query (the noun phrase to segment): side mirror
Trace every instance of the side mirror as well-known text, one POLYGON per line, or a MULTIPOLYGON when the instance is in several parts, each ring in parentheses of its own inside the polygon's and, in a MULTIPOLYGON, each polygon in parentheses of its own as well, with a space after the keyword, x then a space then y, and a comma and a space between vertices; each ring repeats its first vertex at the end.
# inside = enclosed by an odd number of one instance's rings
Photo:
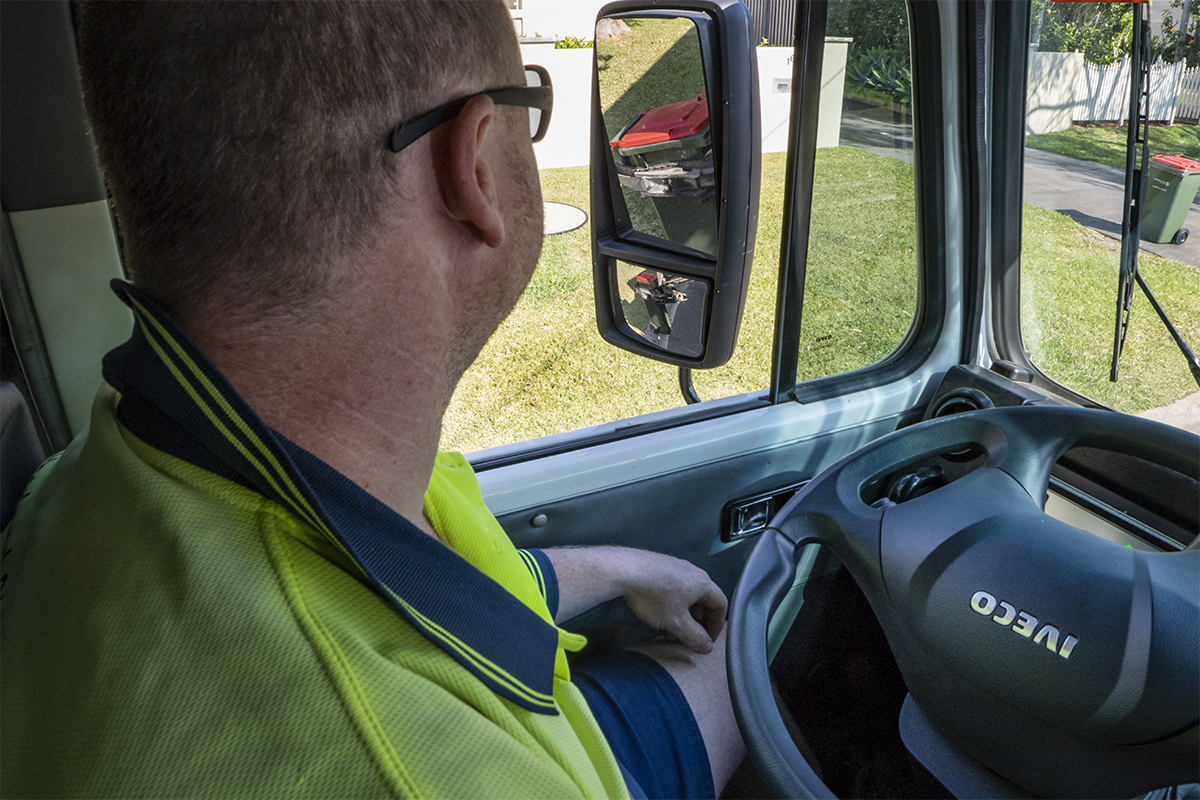
POLYGON ((739 0, 668 0, 652 5, 645 0, 623 0, 603 6, 597 19, 591 155, 591 195, 594 283, 598 324, 602 337, 611 344, 650 358, 689 368, 712 368, 726 363, 733 354, 742 315, 756 234, 761 152, 758 79, 748 11, 739 0))

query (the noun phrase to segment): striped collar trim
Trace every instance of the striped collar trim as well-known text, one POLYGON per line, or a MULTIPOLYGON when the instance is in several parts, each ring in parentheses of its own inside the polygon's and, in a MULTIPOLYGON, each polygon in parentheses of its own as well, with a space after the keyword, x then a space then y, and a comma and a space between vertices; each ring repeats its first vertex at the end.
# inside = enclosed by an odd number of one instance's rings
POLYGON ((169 424, 160 425, 151 444, 188 461, 198 445, 245 484, 284 507, 339 548, 355 564, 388 602, 428 639, 500 695, 533 712, 554 715, 553 682, 559 631, 487 576, 319 460, 294 445, 286 446, 259 418, 203 354, 153 300, 129 283, 113 280, 112 288, 134 313, 136 325, 130 339, 104 357, 104 378, 118 391, 154 408, 169 424), (315 490, 309 478, 317 481, 320 491, 315 490))

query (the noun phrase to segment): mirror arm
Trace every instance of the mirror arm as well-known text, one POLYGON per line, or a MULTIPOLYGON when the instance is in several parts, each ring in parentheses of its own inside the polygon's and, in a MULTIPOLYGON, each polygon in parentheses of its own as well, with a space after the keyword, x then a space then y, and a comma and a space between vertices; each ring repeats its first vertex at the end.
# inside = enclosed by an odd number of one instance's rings
POLYGON ((696 404, 702 402, 694 387, 692 380, 692 369, 688 367, 679 366, 679 385, 683 398, 687 404, 696 404))

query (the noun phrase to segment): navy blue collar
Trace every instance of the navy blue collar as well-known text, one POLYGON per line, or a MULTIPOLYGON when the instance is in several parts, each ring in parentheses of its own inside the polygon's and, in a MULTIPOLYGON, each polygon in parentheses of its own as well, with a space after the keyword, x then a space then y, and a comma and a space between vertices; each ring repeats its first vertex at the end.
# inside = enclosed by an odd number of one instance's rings
POLYGON ((122 394, 122 422, 150 445, 243 485, 282 505, 338 547, 360 569, 374 589, 426 637, 500 695, 533 712, 557 714, 552 688, 559 632, 500 585, 316 457, 270 430, 186 335, 152 299, 130 284, 114 279, 113 290, 133 310, 137 324, 130 339, 104 357, 104 378, 122 394))

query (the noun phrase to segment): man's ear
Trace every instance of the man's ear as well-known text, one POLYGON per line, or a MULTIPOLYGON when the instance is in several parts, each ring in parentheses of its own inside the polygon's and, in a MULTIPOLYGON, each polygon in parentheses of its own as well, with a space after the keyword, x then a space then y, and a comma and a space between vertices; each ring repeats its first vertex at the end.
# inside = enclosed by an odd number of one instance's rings
POLYGON ((437 132, 431 143, 439 191, 444 205, 451 217, 469 225, 484 244, 493 248, 501 246, 505 239, 504 219, 500 206, 500 194, 496 182, 501 172, 493 161, 504 152, 496 138, 500 135, 495 105, 489 97, 481 95, 472 98, 457 116, 437 132))

